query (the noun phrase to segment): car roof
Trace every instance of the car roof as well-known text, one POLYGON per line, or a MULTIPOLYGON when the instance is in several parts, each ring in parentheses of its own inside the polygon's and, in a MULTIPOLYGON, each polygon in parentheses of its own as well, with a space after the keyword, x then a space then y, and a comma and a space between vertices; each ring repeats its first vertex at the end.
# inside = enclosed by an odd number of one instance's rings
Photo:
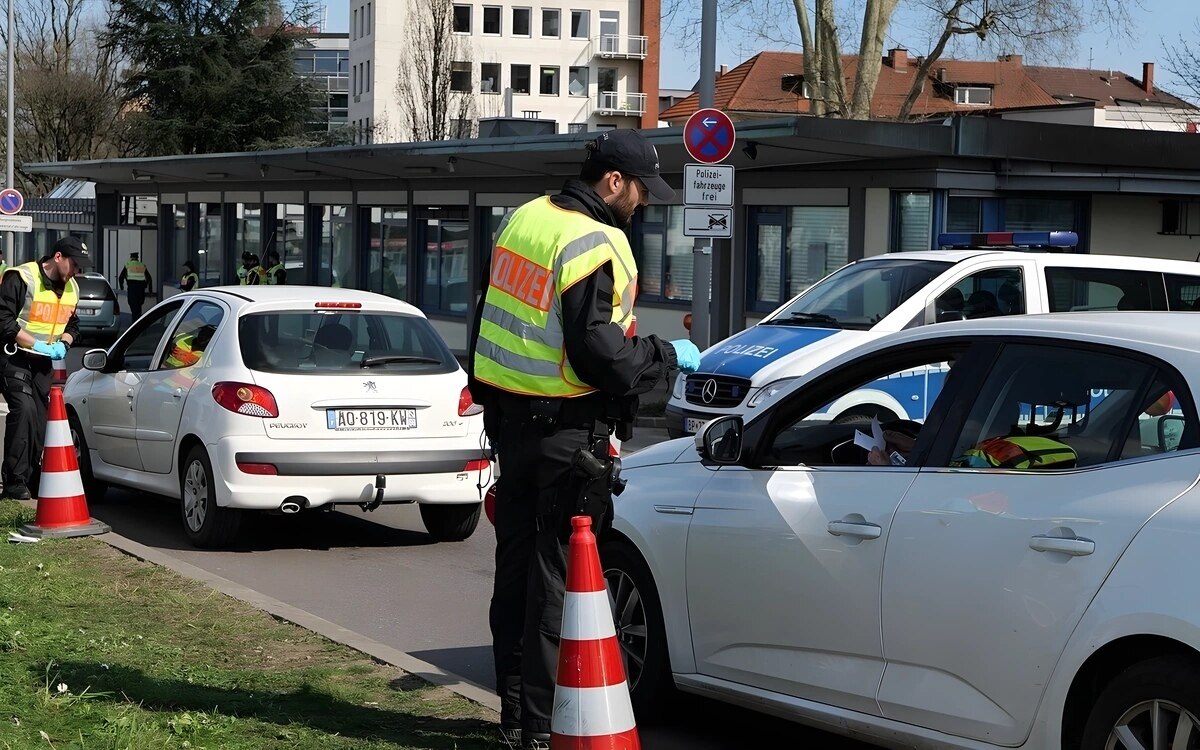
POLYGON ((376 307, 386 307, 404 313, 425 317, 420 309, 404 301, 376 293, 353 289, 321 286, 287 285, 237 285, 233 286, 207 287, 177 295, 182 297, 212 295, 220 295, 240 300, 244 304, 269 304, 273 306, 286 303, 293 303, 305 307, 320 302, 355 302, 376 307))
POLYGON ((867 257, 857 262, 873 262, 889 260, 946 261, 956 264, 963 261, 985 256, 1001 262, 1017 262, 1034 258, 1049 266, 1095 268, 1100 269, 1109 268, 1127 270, 1142 270, 1200 275, 1200 263, 1187 260, 1174 260, 1133 256, 1080 253, 1067 253, 1030 250, 1013 250, 980 248, 974 249, 934 250, 891 253, 867 257))

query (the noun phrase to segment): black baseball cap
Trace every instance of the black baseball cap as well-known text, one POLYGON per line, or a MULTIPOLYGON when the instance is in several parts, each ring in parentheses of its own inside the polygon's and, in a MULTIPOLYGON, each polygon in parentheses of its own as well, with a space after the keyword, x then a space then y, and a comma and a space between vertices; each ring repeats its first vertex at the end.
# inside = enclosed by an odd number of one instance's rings
POLYGON ((593 148, 589 150, 587 160, 600 164, 610 170, 617 171, 625 175, 636 177, 644 183, 654 197, 663 201, 671 201, 675 196, 675 191, 661 178, 659 158, 655 148, 640 131, 629 129, 613 129, 605 132, 595 139, 593 148))
POLYGON ((58 240, 51 249, 50 256, 60 252, 65 257, 72 258, 83 272, 91 269, 92 261, 85 242, 74 236, 67 236, 58 240))

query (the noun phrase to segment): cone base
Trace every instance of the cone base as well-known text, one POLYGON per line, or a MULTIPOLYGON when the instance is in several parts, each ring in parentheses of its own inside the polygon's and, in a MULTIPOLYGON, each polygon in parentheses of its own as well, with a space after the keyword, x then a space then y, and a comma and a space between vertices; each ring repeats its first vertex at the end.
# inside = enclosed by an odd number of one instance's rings
POLYGON ((552 733, 550 743, 551 750, 640 750, 641 746, 637 729, 633 728, 627 731, 614 734, 581 737, 552 733))
POLYGON ((20 527, 20 532, 28 536, 38 538, 66 538, 100 534, 111 532, 111 526, 90 517, 86 522, 76 525, 61 527, 42 527, 35 524, 26 524, 20 527))

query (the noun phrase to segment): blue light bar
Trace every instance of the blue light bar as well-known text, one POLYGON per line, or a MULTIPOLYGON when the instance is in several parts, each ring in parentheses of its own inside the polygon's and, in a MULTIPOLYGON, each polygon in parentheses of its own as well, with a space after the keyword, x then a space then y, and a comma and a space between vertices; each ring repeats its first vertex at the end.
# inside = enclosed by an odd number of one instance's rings
POLYGON ((954 233, 942 233, 938 235, 938 246, 944 248, 961 248, 970 249, 994 247, 1075 247, 1078 243, 1078 234, 1072 231, 1060 231, 1042 232, 1022 231, 1018 232, 954 233))

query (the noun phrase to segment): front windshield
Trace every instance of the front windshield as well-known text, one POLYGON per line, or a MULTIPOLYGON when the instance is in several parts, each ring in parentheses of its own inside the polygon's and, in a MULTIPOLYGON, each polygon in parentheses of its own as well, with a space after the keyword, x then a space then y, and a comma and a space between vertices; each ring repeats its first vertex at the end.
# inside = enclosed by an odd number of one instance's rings
POLYGON ((952 262, 942 261, 889 258, 856 262, 843 267, 806 291, 763 324, 780 325, 805 325, 860 330, 868 330, 950 267, 952 262))

